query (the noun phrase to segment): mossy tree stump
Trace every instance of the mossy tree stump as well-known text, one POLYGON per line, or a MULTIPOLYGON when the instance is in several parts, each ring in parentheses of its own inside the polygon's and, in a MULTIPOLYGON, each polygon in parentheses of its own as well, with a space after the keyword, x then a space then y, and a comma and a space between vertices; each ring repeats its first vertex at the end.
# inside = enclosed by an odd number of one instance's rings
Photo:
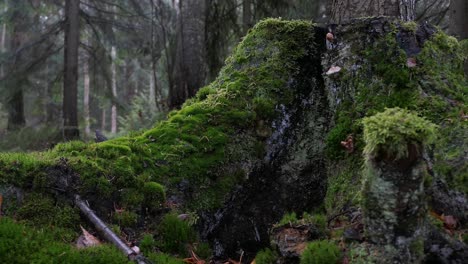
POLYGON ((393 245, 396 249, 394 256, 400 261, 412 263, 417 262, 424 255, 423 248, 423 238, 425 234, 427 210, 426 194, 424 190, 425 182, 428 178, 426 163, 423 158, 424 146, 434 139, 436 126, 428 121, 408 111, 397 108, 393 108, 364 119, 364 139, 366 143, 364 150, 366 161, 365 181, 362 200, 366 233, 370 241, 380 245, 393 245))

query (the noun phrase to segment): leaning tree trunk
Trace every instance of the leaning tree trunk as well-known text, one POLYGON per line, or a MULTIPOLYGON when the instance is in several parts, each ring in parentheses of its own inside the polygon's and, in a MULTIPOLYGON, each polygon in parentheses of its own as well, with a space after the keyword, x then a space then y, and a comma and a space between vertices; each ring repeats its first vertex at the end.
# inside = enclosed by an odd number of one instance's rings
POLYGON ((65 3, 65 15, 66 21, 65 26, 64 63, 63 103, 63 135, 65 140, 71 140, 79 138, 78 117, 78 107, 77 103, 78 87, 78 58, 79 36, 80 33, 79 28, 79 1, 67 0, 65 3))

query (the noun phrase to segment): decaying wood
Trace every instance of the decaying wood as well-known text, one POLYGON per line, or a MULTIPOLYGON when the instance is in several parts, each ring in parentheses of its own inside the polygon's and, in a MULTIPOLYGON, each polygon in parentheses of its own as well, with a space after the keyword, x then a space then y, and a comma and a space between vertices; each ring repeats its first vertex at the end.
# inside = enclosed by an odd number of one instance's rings
POLYGON ((139 254, 134 251, 124 242, 94 213, 89 207, 85 201, 83 201, 79 195, 75 195, 75 204, 79 207, 81 211, 91 223, 93 223, 95 227, 102 235, 105 239, 113 244, 124 254, 129 258, 127 259, 133 260, 139 264, 146 264, 151 263, 145 259, 143 255, 139 254))

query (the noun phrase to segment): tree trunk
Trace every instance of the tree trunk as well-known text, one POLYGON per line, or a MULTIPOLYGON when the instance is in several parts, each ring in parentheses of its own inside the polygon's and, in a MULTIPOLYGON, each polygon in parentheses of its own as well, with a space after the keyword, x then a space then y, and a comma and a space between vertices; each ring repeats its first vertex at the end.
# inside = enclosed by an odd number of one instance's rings
POLYGON ((107 124, 106 123, 106 117, 107 119, 106 111, 106 107, 104 107, 102 108, 101 119, 101 131, 105 131, 106 129, 107 124))
POLYGON ((7 96, 7 101, 6 105, 8 112, 8 122, 7 129, 11 131, 21 128, 25 125, 24 109, 22 79, 25 76, 19 76, 17 73, 17 65, 20 61, 21 57, 18 50, 25 41, 26 36, 24 23, 26 19, 25 15, 21 13, 20 3, 14 1, 10 3, 12 10, 12 23, 13 27, 10 37, 10 49, 13 54, 14 59, 10 64, 10 72, 9 81, 7 85, 10 92, 7 96))
POLYGON ((189 0, 189 1, 179 1, 179 35, 177 45, 176 65, 174 75, 174 81, 172 87, 170 87, 169 104, 169 108, 176 108, 183 104, 187 98, 194 96, 200 87, 204 86, 206 76, 205 57, 205 38, 204 29, 205 13, 206 9, 204 5, 204 1, 189 0))
POLYGON ((112 45, 111 50, 111 59, 112 61, 111 66, 112 82, 112 97, 113 97, 111 109, 111 133, 115 134, 116 132, 117 134, 117 107, 116 103, 117 95, 117 75, 116 64, 117 54, 116 47, 112 45))
POLYGON ((248 29, 252 27, 252 9, 251 11, 252 4, 252 0, 244 0, 242 5, 243 9, 242 15, 243 25, 243 29, 244 35, 247 33, 248 29))
POLYGON ((397 17, 406 21, 414 20, 415 8, 415 0, 333 0, 331 14, 331 22, 334 23, 340 24, 353 18, 376 16, 386 16, 397 17))
MULTIPOLYGON (((2 25, 1 37, 0 42, 0 54, 6 52, 6 42, 7 30, 6 23, 5 21, 2 25)), ((4 64, 1 64, 0 67, 0 79, 3 78, 4 72, 4 64)), ((8 4, 7 0, 5 0, 4 14, 5 13, 8 11, 8 4)))
POLYGON ((149 79, 149 89, 150 107, 150 111, 154 111, 156 110, 157 102, 156 91, 154 74, 155 74, 153 70, 149 75, 148 77, 149 79))
MULTIPOLYGON (((468 2, 465 0, 451 0, 450 5, 449 16, 451 20, 450 23, 450 30, 449 28, 451 34, 457 36, 461 40, 468 38, 468 2)), ((468 76, 468 61, 465 61, 465 76, 468 76)))
POLYGON ((65 16, 66 20, 65 27, 64 63, 64 84, 63 91, 64 89, 63 103, 63 135, 65 140, 71 140, 79 138, 78 120, 77 97, 78 67, 78 62, 79 30, 79 1, 70 0, 66 0, 65 5, 65 16))
POLYGON ((89 138, 91 134, 90 123, 90 107, 89 103, 90 97, 90 83, 89 66, 89 62, 87 56, 83 61, 83 84, 84 88, 83 107, 83 111, 85 126, 85 135, 89 138))

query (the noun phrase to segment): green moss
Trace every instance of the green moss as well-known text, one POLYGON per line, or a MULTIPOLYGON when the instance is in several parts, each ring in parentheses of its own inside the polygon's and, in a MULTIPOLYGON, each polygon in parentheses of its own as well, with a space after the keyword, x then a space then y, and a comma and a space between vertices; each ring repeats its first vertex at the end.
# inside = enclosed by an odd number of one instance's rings
POLYGON ((212 251, 210 245, 207 243, 201 242, 203 243, 198 243, 194 245, 194 251, 198 257, 202 259, 207 260, 211 257, 213 252, 212 251))
POLYGON ((78 263, 83 263, 88 264, 97 263, 101 264, 110 263, 130 263, 123 254, 113 247, 109 246, 101 246, 79 250, 73 247, 69 244, 65 244, 55 237, 51 230, 35 229, 18 224, 7 218, 4 217, 0 219, 0 259, 5 263, 78 263))
POLYGON ((189 226, 187 222, 181 220, 174 214, 166 214, 163 219, 159 226, 159 246, 164 252, 168 252, 177 253, 182 256, 186 256, 188 254, 187 247, 188 243, 192 243, 196 240, 196 236, 194 230, 189 226))
POLYGON ((346 158, 336 162, 334 166, 335 168, 333 172, 330 172, 330 176, 327 183, 327 190, 324 201, 325 208, 328 215, 334 215, 340 212, 345 207, 353 206, 359 205, 360 199, 360 193, 361 189, 363 160, 361 155, 353 154, 346 158))
POLYGON ((20 219, 36 227, 50 226, 67 229, 71 229, 67 232, 72 232, 77 229, 80 218, 78 211, 70 206, 71 205, 57 203, 49 196, 39 193, 31 193, 26 196, 21 207, 17 209, 16 216, 20 219))
POLYGON ((184 264, 187 263, 180 259, 178 259, 170 255, 162 253, 151 253, 147 255, 147 258, 154 263, 161 264, 184 264))
POLYGON ((136 213, 129 211, 123 211, 121 212, 116 212, 113 216, 113 221, 118 224, 121 228, 132 227, 134 227, 137 223, 138 219, 138 215, 136 213))
POLYGON ((341 258, 341 253, 337 245, 331 241, 325 240, 319 240, 321 241, 316 241, 309 243, 304 251, 301 256, 300 261, 301 264, 338 264, 341 258))
POLYGON ((165 201, 166 197, 164 188, 161 184, 154 182, 146 182, 144 185, 143 189, 144 199, 144 206, 150 211, 158 210, 158 209, 162 208, 163 204, 165 201))
POLYGON ((286 213, 279 222, 278 225, 282 226, 283 225, 290 225, 296 223, 298 220, 297 216, 295 212, 291 212, 293 213, 286 213))
POLYGON ((154 239, 153 235, 149 234, 145 234, 141 240, 139 246, 143 254, 148 255, 148 253, 149 253, 153 252, 156 246, 156 242, 154 239))
POLYGON ((427 145, 435 140, 435 133, 437 126, 425 119, 418 116, 410 111, 398 108, 388 108, 383 112, 363 119, 364 131, 364 140, 366 143, 364 150, 364 154, 370 156, 375 156, 379 154, 385 153, 389 156, 397 158, 407 157, 408 145, 415 144, 427 145))
POLYGON ((256 254, 255 259, 255 263, 258 264, 274 264, 278 258, 278 257, 277 253, 273 251, 269 248, 265 248, 267 249, 263 249, 256 254))
POLYGON ((415 256, 423 257, 424 255, 424 241, 421 237, 421 239, 416 239, 411 242, 409 246, 410 252, 415 256))
POLYGON ((409 31, 413 32, 415 33, 418 27, 418 24, 416 22, 412 21, 409 21, 401 23, 401 27, 406 30, 409 31))

